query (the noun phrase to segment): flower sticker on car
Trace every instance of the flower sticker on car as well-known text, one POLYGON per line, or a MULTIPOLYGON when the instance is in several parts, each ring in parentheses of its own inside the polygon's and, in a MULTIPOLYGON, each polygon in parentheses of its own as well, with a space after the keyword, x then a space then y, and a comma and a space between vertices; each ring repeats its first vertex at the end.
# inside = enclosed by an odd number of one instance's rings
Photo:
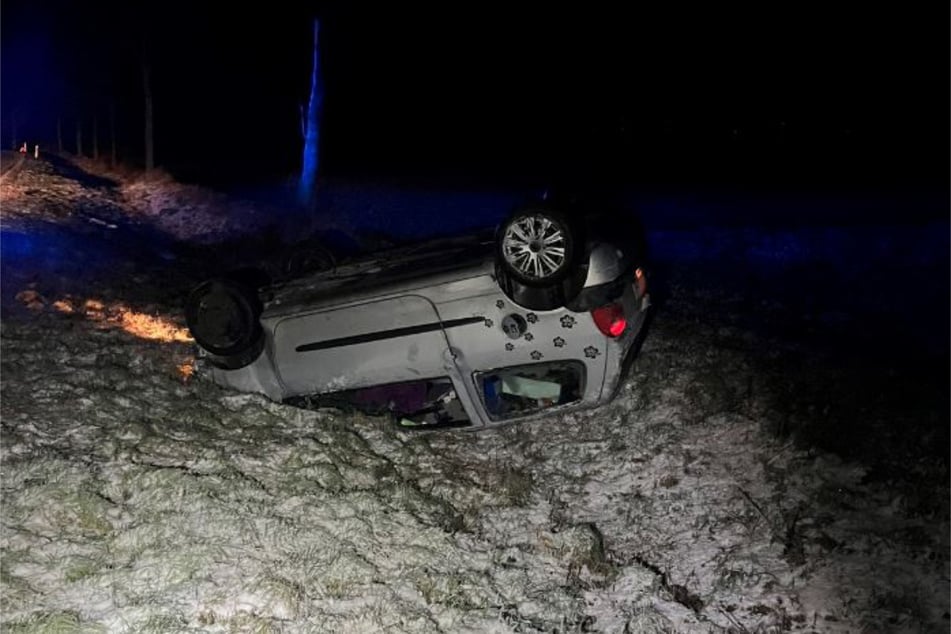
POLYGON ((526 319, 529 323, 533 324, 537 322, 538 318, 536 314, 531 312, 526 315, 526 319))
POLYGON ((590 358, 595 358, 601 353, 596 347, 592 346, 587 346, 584 350, 585 357, 590 358))
POLYGON ((484 322, 485 326, 488 328, 492 328, 494 324, 493 320, 488 318, 486 318, 484 322))
POLYGON ((566 344, 565 340, 561 337, 555 337, 553 341, 553 345, 558 348, 564 347, 566 344))
POLYGON ((510 351, 514 350, 514 344, 513 344, 510 342, 509 342, 505 344, 505 349, 506 351, 510 351))
POLYGON ((538 360, 542 359, 543 357, 542 353, 536 350, 537 351, 532 351, 530 355, 532 359, 537 361, 538 360))
POLYGON ((565 315, 561 317, 560 321, 563 328, 571 328, 575 325, 576 321, 574 317, 570 315, 565 315))
POLYGON ((524 335, 524 339, 527 341, 532 341, 534 338, 533 334, 529 332, 526 332, 524 335))
POLYGON ((496 307, 500 309, 504 308, 504 301, 500 299, 501 300, 497 300, 496 305, 496 307))

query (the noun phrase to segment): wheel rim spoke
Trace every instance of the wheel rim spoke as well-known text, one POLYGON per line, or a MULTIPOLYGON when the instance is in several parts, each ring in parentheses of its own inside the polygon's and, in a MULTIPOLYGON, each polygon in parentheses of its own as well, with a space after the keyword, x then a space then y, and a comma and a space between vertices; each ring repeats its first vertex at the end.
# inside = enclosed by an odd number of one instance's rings
POLYGON ((561 231, 556 229, 553 234, 543 237, 542 242, 546 246, 563 242, 563 237, 561 231))
POLYGON ((525 232, 526 228, 519 226, 519 224, 515 224, 511 227, 511 231, 527 246, 533 239, 525 232))
POLYGON ((548 231, 552 224, 548 218, 541 218, 541 227, 536 235, 536 239, 543 239, 548 231))
POLYGON ((532 262, 534 269, 536 277, 542 277, 543 273, 541 264, 540 260, 537 256, 537 254, 533 254, 532 258, 532 262))
POLYGON ((524 269, 527 262, 530 258, 530 255, 526 252, 522 252, 518 253, 515 253, 511 259, 512 263, 521 269, 524 269))
POLYGON ((539 252, 539 258, 548 268, 548 273, 552 273, 558 269, 559 264, 551 258, 544 252, 539 252))

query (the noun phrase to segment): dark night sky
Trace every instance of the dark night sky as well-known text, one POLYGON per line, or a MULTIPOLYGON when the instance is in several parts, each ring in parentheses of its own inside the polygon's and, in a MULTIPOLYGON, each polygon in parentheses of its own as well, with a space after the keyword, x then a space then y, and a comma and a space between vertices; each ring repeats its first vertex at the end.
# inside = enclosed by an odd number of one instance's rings
MULTIPOLYGON (((211 9, 212 3, 87 3, 5 0, 2 6, 3 143, 8 146, 11 112, 22 112, 21 133, 52 140, 57 112, 70 119, 81 110, 91 131, 91 112, 106 116, 110 100, 118 106, 122 154, 134 160, 141 152, 141 80, 139 66, 144 50, 154 68, 157 162, 190 178, 221 179, 224 174, 246 175, 249 165, 274 177, 294 171, 300 150, 298 107, 306 100, 310 65, 310 14, 322 16, 322 61, 325 81, 324 164, 328 173, 369 174, 454 171, 472 174, 537 176, 582 169, 611 173, 625 180, 925 180, 944 183, 948 176, 949 96, 948 7, 918 12, 795 3, 766 9, 676 6, 659 9, 634 5, 626 12, 516 11, 485 5, 409 11, 356 3, 287 8, 290 3, 257 4, 254 11, 211 9)), ((66 148, 73 146, 73 123, 66 123, 66 148)))

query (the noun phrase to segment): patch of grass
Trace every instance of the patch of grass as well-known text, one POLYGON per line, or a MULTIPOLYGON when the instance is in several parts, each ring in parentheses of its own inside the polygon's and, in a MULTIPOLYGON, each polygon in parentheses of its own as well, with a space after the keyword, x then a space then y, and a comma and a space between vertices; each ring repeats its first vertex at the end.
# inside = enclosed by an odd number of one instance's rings
POLYGON ((465 577, 460 573, 452 573, 444 575, 427 575, 417 578, 414 584, 428 605, 436 604, 463 610, 468 610, 484 608, 484 605, 478 605, 469 595, 465 577))
POLYGON ((67 583, 72 583, 80 581, 97 573, 101 567, 99 563, 91 559, 83 557, 77 557, 69 561, 65 568, 64 577, 67 583))
POLYGON ((526 467, 506 466, 500 468, 497 477, 497 490, 502 501, 508 506, 524 507, 529 503, 535 484, 533 475, 526 467))
POLYGON ((198 625, 205 626, 213 625, 218 621, 215 612, 211 609, 200 611, 197 617, 198 625))
POLYGON ((107 632, 104 627, 96 625, 84 623, 77 613, 69 611, 51 613, 47 612, 34 614, 22 619, 2 623, 2 631, 6 634, 98 634, 107 632))
POLYGON ((271 601, 280 602, 292 615, 299 616, 306 597, 306 591, 301 583, 275 574, 264 574, 257 582, 255 586, 266 594, 271 601))
POLYGON ((425 490, 417 480, 401 480, 393 484, 390 500, 396 507, 404 510, 423 524, 427 525, 431 523, 428 518, 433 518, 433 522, 448 534, 466 530, 471 523, 450 501, 432 492, 432 485, 425 490))
POLYGON ((135 631, 144 634, 163 634, 182 631, 187 628, 187 624, 184 619, 179 616, 166 614, 154 614, 147 617, 144 622, 135 625, 135 631))
POLYGON ((328 597, 335 599, 343 599, 349 597, 352 593, 356 584, 354 582, 341 579, 332 578, 323 580, 324 594, 328 597))
POLYGON ((568 581, 573 585, 583 586, 580 575, 585 568, 595 579, 595 585, 602 587, 609 585, 615 580, 620 569, 608 559, 602 533, 594 523, 586 523, 573 528, 577 536, 577 540, 569 552, 568 581))
POLYGON ((698 420, 704 419, 713 414, 736 411, 739 407, 742 399, 738 389, 728 383, 722 367, 715 367, 701 369, 692 375, 686 395, 691 411, 698 411, 698 420))
POLYGON ((873 608, 889 615, 887 622, 891 628, 903 624, 913 623, 918 630, 924 631, 924 627, 930 620, 929 608, 925 599, 926 592, 912 587, 898 587, 873 597, 872 604, 873 608))
POLYGON ((94 538, 102 539, 107 537, 112 533, 113 529, 112 524, 103 517, 102 503, 87 496, 82 496, 77 501, 75 510, 76 520, 84 534, 94 538))
POLYGON ((0 548, 0 583, 9 584, 15 584, 23 581, 20 578, 14 575, 12 571, 13 566, 18 563, 31 561, 30 553, 29 549, 18 549, 0 548))
POLYGON ((270 619, 253 614, 242 612, 233 616, 222 624, 227 628, 223 631, 236 634, 276 634, 282 631, 270 619))

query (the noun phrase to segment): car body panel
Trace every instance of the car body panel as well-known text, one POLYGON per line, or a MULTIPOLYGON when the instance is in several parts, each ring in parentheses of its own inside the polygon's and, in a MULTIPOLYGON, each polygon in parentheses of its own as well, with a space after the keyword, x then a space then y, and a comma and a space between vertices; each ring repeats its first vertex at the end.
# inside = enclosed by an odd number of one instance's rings
POLYGON ((408 294, 344 307, 303 313, 278 319, 271 329, 273 363, 280 381, 288 395, 327 392, 444 375, 448 356, 448 345, 435 305, 424 296, 408 294))

